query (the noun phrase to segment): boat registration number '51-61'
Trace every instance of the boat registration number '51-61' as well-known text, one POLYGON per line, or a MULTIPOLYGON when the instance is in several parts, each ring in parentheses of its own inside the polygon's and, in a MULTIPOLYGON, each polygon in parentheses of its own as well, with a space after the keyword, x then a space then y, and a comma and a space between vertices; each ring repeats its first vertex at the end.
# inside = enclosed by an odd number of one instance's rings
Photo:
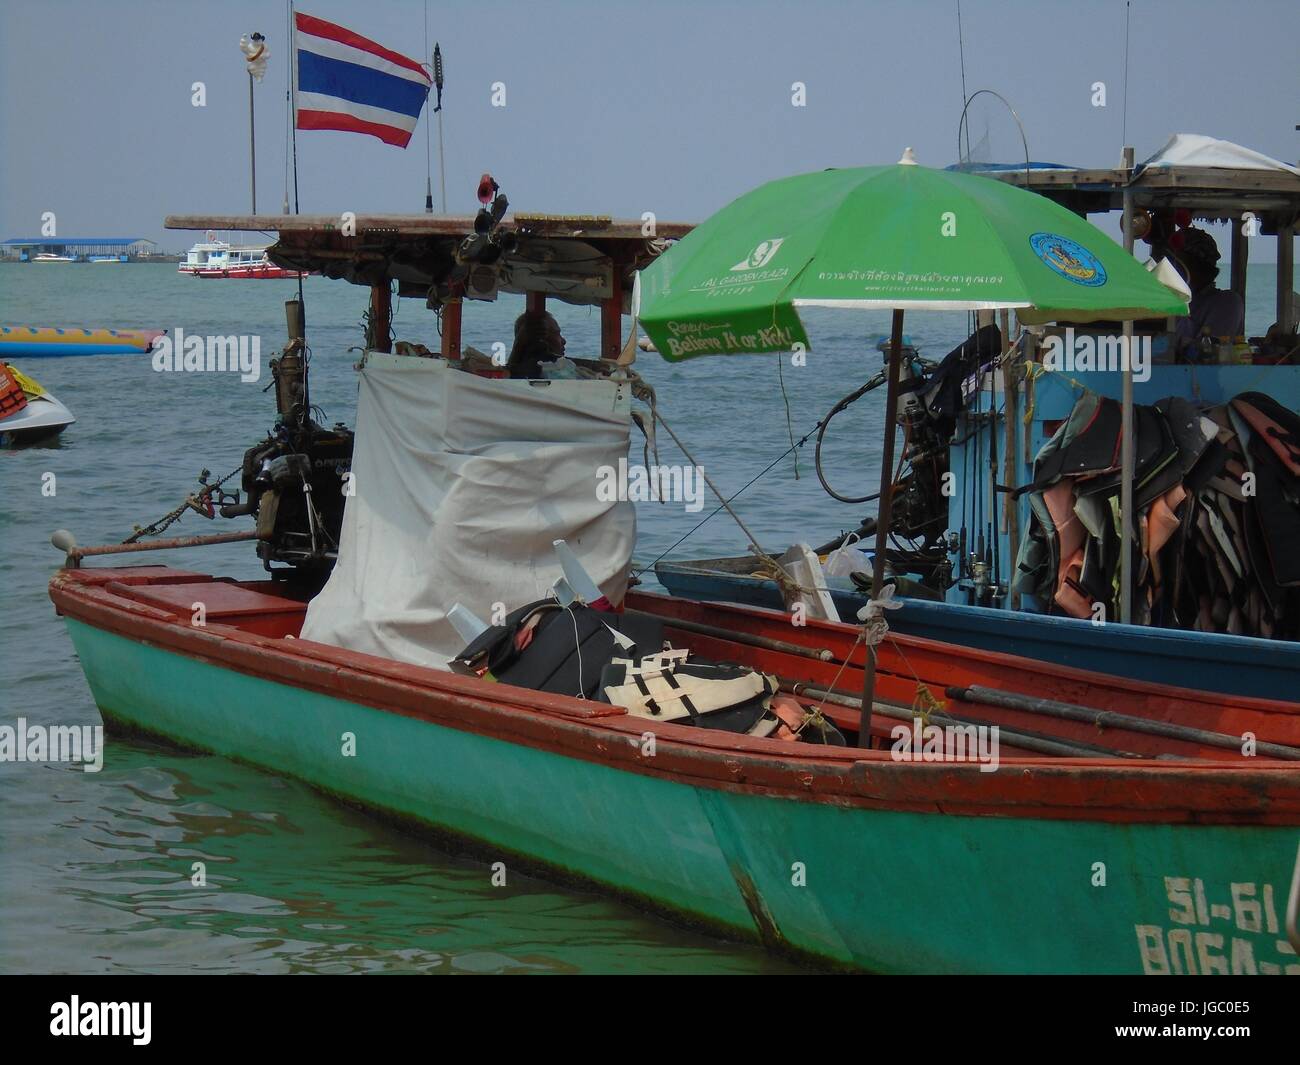
POLYGON ((1192 975, 1231 974, 1300 975, 1300 960, 1280 929, 1273 885, 1248 882, 1230 884, 1226 902, 1216 901, 1200 878, 1164 877, 1169 906, 1169 926, 1146 924, 1134 925, 1144 974, 1153 975, 1192 975))

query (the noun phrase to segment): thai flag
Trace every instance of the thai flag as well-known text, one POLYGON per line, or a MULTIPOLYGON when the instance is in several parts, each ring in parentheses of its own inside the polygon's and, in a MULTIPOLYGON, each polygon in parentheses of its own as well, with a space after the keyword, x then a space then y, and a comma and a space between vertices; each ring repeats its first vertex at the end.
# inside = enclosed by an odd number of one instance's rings
POLYGON ((297 71, 296 128, 358 132, 374 136, 393 146, 407 147, 430 89, 431 78, 420 64, 340 26, 300 12, 295 12, 295 46, 297 71))

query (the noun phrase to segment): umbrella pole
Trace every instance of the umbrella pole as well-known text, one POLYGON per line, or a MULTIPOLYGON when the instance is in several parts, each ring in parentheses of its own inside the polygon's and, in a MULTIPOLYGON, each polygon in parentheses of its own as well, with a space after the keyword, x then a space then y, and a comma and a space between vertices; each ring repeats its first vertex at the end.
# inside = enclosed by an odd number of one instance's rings
MULTIPOLYGON (((873 562, 871 599, 879 600, 883 588, 886 550, 891 520, 893 475, 904 314, 903 310, 893 310, 887 383, 885 429, 880 475, 880 490, 877 517, 876 540, 873 562)), ((876 675, 876 648, 868 643, 864 674, 859 724, 859 747, 871 747, 870 734, 876 675)))
MULTIPOLYGON (((1131 318, 1123 322, 1123 336, 1121 446, 1121 489, 1120 508, 1121 530, 1120 587, 1120 621, 1124 624, 1132 623, 1133 545, 1133 484, 1135 473, 1135 431, 1132 363, 1133 341, 1133 323, 1131 318)), ((1134 205, 1132 186, 1135 149, 1125 145, 1122 156, 1122 165, 1128 177, 1123 192, 1123 240, 1125 251, 1131 255, 1134 247, 1133 219, 1134 205)))

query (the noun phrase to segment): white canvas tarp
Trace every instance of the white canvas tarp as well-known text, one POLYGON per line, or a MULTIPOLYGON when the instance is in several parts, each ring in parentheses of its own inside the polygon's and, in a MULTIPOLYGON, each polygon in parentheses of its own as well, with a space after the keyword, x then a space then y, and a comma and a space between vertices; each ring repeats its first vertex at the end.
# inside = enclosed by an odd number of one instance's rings
POLYGON ((447 612, 457 601, 488 622, 497 603, 509 610, 546 596, 561 571, 551 543, 564 538, 612 603, 622 601, 635 539, 634 504, 597 498, 598 470, 627 456, 630 434, 630 385, 614 381, 530 381, 484 379, 448 366, 444 361, 370 353, 360 377, 353 469, 355 493, 346 503, 338 562, 324 590, 310 603, 301 637, 407 662, 442 668, 465 644, 446 619, 447 612))
POLYGON ((1143 163, 1144 168, 1175 167, 1196 167, 1241 170, 1275 170, 1300 175, 1298 168, 1232 142, 1196 134, 1175 134, 1160 150, 1143 163))

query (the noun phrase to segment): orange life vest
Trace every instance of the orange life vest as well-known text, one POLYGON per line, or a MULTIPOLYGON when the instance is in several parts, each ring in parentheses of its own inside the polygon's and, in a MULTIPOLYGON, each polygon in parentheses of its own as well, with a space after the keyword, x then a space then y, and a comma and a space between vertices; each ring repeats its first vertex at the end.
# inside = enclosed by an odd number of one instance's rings
POLYGON ((27 405, 27 397, 23 389, 6 363, 0 362, 0 419, 6 418, 24 409, 27 405))

